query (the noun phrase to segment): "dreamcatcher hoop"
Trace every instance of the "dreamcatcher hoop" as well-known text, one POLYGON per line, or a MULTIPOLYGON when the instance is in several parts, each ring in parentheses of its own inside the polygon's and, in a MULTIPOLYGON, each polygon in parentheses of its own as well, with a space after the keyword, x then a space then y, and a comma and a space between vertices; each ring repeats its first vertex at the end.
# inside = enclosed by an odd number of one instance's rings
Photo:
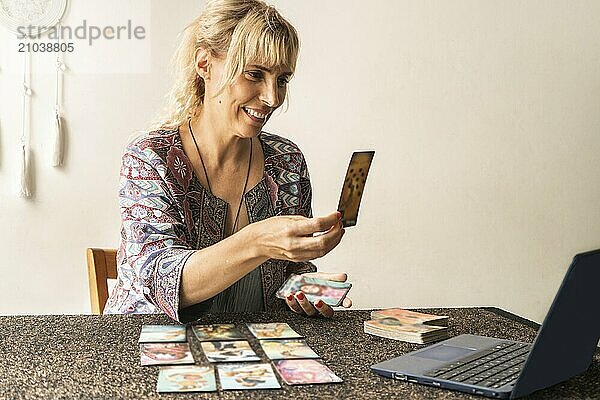
POLYGON ((36 27, 36 34, 44 32, 58 24, 66 10, 67 0, 0 0, 0 24, 15 34, 19 34, 19 27, 25 27, 32 26, 36 27))

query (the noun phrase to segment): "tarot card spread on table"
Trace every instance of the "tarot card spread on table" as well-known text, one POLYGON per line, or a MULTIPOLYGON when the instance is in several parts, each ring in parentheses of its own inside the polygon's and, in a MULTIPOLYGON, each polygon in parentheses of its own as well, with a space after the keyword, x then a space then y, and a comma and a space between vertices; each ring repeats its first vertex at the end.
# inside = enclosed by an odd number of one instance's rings
POLYGON ((160 367, 157 385, 157 392, 161 393, 166 392, 210 392, 217 391, 214 370, 212 366, 201 366, 194 365, 190 366, 178 366, 160 367))
POLYGON ((139 343, 175 342, 184 342, 187 340, 186 333, 186 327, 182 325, 143 325, 139 340, 139 343))
POLYGON ((285 339, 283 340, 261 340, 260 343, 267 357, 272 360, 285 359, 296 359, 319 358, 319 355, 314 352, 303 339, 285 339))
POLYGON ((160 365, 183 364, 193 364, 194 360, 188 343, 144 343, 140 345, 141 365, 160 365))
POLYGON ((270 364, 262 363, 238 363, 234 364, 218 364, 218 371, 222 388, 225 390, 248 389, 273 389, 281 387, 274 373, 270 364))
POLYGON ((302 338, 302 336, 296 332, 286 323, 249 323, 247 325, 252 334, 258 339, 272 339, 295 338, 302 338))
POLYGON ((279 360, 273 362, 278 372, 282 378, 288 385, 293 385, 342 382, 344 381, 332 372, 322 361, 314 359, 302 359, 300 360, 279 360))
POLYGON ((251 361, 260 361, 260 359, 252 349, 247 341, 217 341, 215 342, 202 342, 201 345, 204 352, 209 362, 228 362, 251 361))
POLYGON ((199 341, 229 340, 244 339, 243 334, 236 328, 234 324, 219 324, 215 325, 196 325, 191 328, 199 341))

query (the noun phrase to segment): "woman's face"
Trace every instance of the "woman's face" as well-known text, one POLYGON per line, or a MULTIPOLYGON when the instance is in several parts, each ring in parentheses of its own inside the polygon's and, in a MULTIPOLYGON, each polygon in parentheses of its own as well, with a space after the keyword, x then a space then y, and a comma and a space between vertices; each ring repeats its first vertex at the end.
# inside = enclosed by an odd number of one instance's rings
POLYGON ((247 65, 240 76, 220 94, 214 97, 225 69, 223 59, 213 58, 210 67, 210 83, 207 81, 207 91, 204 103, 217 113, 212 115, 217 118, 217 122, 222 129, 231 130, 233 134, 244 138, 257 136, 274 111, 281 106, 286 96, 287 84, 291 76, 291 71, 280 68, 269 69, 263 66, 255 64, 247 65))

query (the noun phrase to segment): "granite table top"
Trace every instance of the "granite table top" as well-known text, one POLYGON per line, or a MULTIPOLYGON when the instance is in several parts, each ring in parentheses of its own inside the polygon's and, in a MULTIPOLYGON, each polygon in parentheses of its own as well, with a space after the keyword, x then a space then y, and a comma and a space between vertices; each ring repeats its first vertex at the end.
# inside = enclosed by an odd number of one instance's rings
MULTIPOLYGON (((179 399, 198 398, 307 399, 485 399, 477 396, 383 378, 370 371, 371 365, 425 346, 371 336, 363 332, 363 322, 369 318, 370 310, 350 310, 337 312, 333 319, 300 317, 290 312, 231 314, 207 314, 200 323, 233 323, 242 328, 252 346, 264 362, 269 361, 244 324, 252 322, 287 322, 300 333, 323 360, 345 382, 336 384, 289 386, 280 381, 282 390, 222 391, 210 393, 191 393, 157 394, 156 389, 158 367, 140 366, 138 338, 143 324, 172 324, 166 315, 114 315, 106 316, 84 315, 0 316, 0 399, 179 399)), ((480 308, 447 309, 426 309, 420 311, 449 316, 449 329, 452 336, 465 333, 476 334, 532 342, 536 333, 536 325, 496 309, 480 308)), ((600 352, 597 352, 592 365, 587 372, 570 380, 530 395, 530 399, 547 399, 600 398, 600 352)), ((207 363, 199 343, 188 326, 188 340, 197 363, 207 363)))

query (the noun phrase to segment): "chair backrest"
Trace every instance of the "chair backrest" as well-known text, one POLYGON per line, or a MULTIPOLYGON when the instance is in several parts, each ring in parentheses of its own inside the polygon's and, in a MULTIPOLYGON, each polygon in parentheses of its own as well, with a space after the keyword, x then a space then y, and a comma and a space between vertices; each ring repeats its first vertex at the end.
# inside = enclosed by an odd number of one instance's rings
POLYGON ((117 279, 117 264, 116 257, 118 252, 114 249, 109 249, 87 248, 87 255, 88 274, 92 314, 102 314, 108 298, 108 290, 107 279, 117 279))

